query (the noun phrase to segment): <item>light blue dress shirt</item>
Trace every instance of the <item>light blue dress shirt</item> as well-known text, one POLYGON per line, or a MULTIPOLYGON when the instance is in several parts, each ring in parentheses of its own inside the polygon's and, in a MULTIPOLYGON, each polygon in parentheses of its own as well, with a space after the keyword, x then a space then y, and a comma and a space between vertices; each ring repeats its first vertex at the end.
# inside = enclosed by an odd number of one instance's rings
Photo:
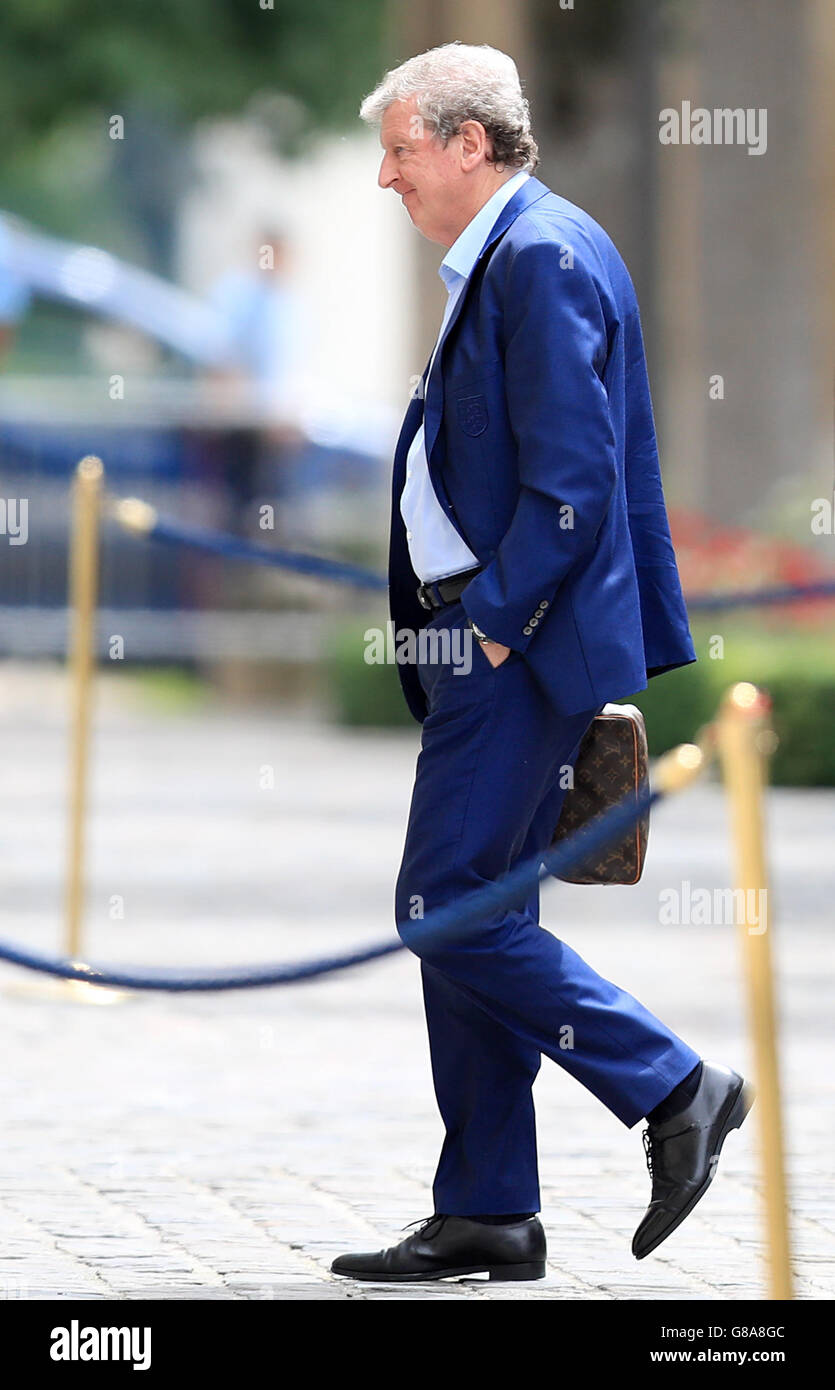
MULTIPOLYGON (((420 580, 427 583, 478 566, 478 561, 449 520, 439 502, 430 478, 425 449, 424 428, 422 421, 407 454, 406 477, 400 501, 412 568, 420 580)), ((427 375, 427 387, 438 345, 455 306, 499 215, 518 189, 531 176, 523 169, 502 184, 467 225, 447 252, 439 268, 439 274, 447 289, 448 298, 442 323, 427 375)))

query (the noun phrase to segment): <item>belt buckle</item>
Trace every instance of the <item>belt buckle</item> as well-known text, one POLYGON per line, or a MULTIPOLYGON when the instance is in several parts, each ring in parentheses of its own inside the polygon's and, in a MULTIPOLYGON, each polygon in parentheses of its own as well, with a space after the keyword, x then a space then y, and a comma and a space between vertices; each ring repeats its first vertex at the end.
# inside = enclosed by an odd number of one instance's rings
POLYGON ((427 610, 432 611, 433 605, 430 599, 428 587, 425 583, 421 583, 418 587, 417 592, 417 596, 420 603, 427 610))

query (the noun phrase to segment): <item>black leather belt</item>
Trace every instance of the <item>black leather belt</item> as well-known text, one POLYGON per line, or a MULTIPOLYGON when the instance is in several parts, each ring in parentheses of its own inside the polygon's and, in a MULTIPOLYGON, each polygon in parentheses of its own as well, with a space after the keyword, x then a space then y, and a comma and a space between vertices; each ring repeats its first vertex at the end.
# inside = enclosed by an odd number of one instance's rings
POLYGON ((431 583, 421 583, 417 590, 417 597, 422 606, 427 609, 438 609, 455 601, 464 590, 472 579, 481 572, 481 567, 477 567, 431 583))

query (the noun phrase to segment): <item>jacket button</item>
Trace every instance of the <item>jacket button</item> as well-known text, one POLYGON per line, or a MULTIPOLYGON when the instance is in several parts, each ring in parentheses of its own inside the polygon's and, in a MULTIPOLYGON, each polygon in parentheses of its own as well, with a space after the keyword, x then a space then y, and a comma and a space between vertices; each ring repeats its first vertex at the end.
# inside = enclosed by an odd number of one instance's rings
POLYGON ((549 602, 546 598, 540 601, 540 608, 545 609, 549 608, 549 602))
POLYGON ((538 625, 538 620, 535 616, 528 620, 532 628, 538 625))
POLYGON ((540 606, 535 612, 534 616, 537 620, 543 616, 543 610, 540 606))
POLYGON ((531 634, 533 630, 531 626, 525 626, 523 629, 523 634, 527 636, 531 634))

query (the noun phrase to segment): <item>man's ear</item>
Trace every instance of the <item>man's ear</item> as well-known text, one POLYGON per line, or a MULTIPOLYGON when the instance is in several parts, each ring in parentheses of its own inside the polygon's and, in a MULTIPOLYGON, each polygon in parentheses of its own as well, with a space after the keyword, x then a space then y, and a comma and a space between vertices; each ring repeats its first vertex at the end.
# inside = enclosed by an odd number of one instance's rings
POLYGON ((463 122, 459 131, 461 142, 461 158, 462 168, 465 172, 469 172, 491 154, 491 143, 483 125, 479 121, 472 119, 463 122))

